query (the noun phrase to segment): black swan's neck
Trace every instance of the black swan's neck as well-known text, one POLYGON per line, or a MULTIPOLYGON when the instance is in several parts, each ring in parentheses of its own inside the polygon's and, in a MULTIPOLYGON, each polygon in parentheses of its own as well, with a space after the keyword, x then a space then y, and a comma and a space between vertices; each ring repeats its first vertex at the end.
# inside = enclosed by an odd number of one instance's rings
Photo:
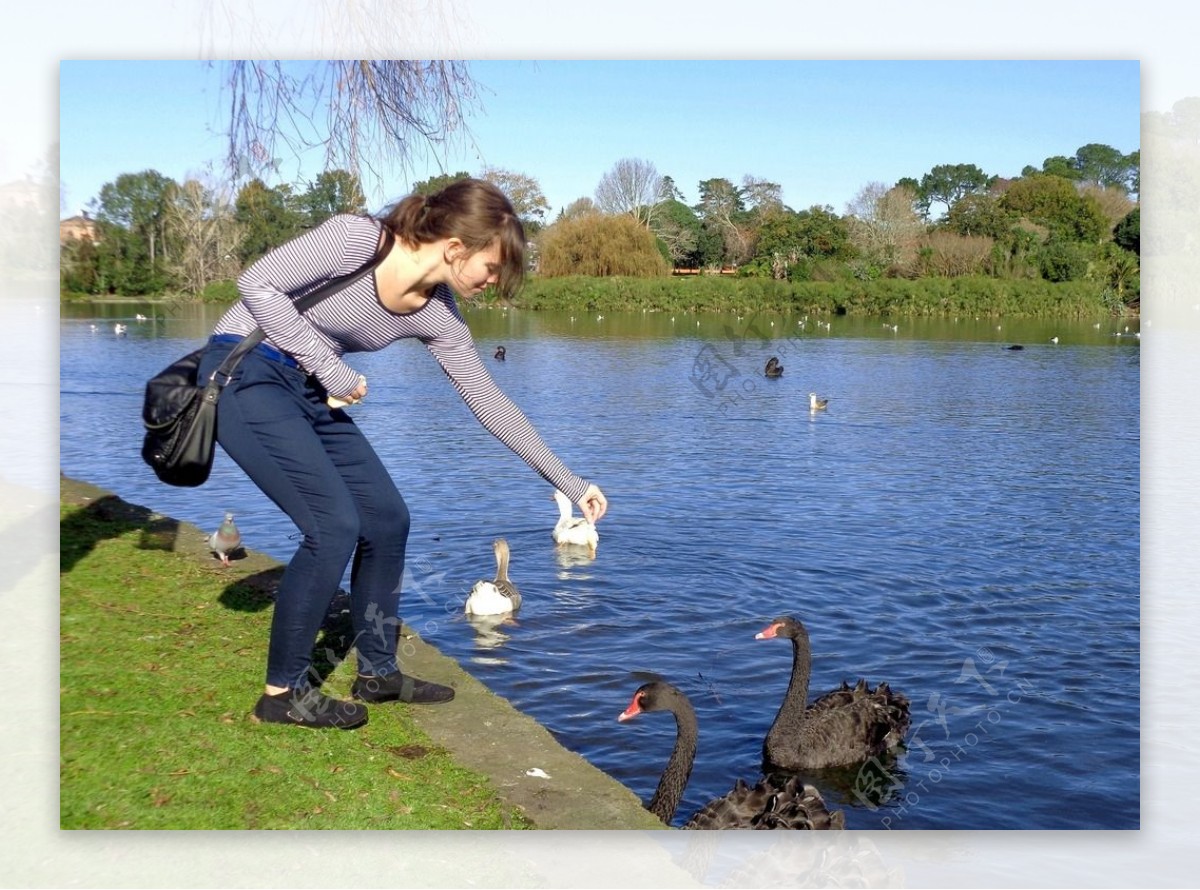
POLYGON ((811 671, 811 649, 808 639, 802 634, 792 638, 793 662, 789 684, 775 721, 776 725, 798 724, 802 720, 807 704, 807 697, 811 671))
POLYGON ((697 746, 698 726, 694 711, 685 702, 676 702, 670 709, 675 718, 677 729, 674 748, 649 805, 648 809, 664 823, 669 824, 675 813, 689 779, 692 770, 697 746))

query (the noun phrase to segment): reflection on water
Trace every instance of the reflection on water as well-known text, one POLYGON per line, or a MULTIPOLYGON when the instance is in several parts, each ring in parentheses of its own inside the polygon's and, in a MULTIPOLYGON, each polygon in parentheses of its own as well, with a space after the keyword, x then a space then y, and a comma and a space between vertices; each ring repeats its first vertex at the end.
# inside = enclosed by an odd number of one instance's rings
POLYGON ((564 571, 559 576, 561 580, 588 578, 587 573, 572 573, 565 570, 589 566, 596 558, 585 545, 561 544, 556 547, 556 560, 558 564, 564 571))
MULTIPOLYGON (((467 313, 490 371, 568 465, 602 485, 611 503, 595 559, 556 547, 550 534, 558 515, 548 487, 476 425, 425 349, 413 342, 351 360, 372 382, 372 401, 354 414, 393 472, 414 516, 401 610, 406 623, 577 751, 648 800, 671 749, 674 729, 657 720, 619 729, 615 720, 647 671, 674 682, 693 700, 700 726, 698 760, 679 811, 681 818, 760 770, 761 744, 786 689, 791 648, 755 642, 754 635, 774 616, 794 613, 807 623, 814 647, 812 694, 864 677, 909 695, 914 727, 899 762, 885 766, 888 795, 872 798, 861 774, 819 777, 816 784, 844 809, 851 828, 1136 828, 1139 763, 1139 353, 1136 326, 1104 318, 1062 322, 973 319, 867 319, 772 316, 537 313, 481 308, 467 313), (494 573, 490 541, 502 534, 512 547, 512 576, 525 598, 518 616, 481 625, 461 614, 471 584, 494 573), (1126 788, 1132 805, 1114 809, 1101 788, 1126 788), (777 380, 763 376, 770 354, 787 369, 777 380), (808 393, 830 398, 828 410, 811 412, 808 393)), ((61 461, 64 472, 204 528, 232 509, 248 546, 286 561, 295 546, 294 529, 221 453, 208 485, 176 491, 158 484, 138 460, 140 392, 146 378, 206 334, 220 310, 198 306, 138 323, 129 305, 93 312, 65 307, 62 325, 61 461), (118 319, 130 323, 124 338, 105 333, 118 319)))
MULTIPOLYGON (((516 624, 516 619, 511 614, 486 616, 478 615, 468 615, 464 616, 475 632, 475 645, 478 650, 494 650, 502 647, 504 643, 510 639, 510 635, 504 631, 505 626, 512 626, 516 624)), ((499 664, 504 662, 503 654, 498 654, 489 661, 484 661, 481 656, 476 656, 476 661, 480 663, 490 663, 499 664)))

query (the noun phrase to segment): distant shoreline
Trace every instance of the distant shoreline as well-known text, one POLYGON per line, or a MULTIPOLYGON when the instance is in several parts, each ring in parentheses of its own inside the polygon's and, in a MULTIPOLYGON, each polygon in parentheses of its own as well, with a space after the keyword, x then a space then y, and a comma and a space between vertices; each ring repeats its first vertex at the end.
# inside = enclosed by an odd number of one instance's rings
MULTIPOLYGON (((745 312, 812 315, 818 317, 851 316, 912 318, 961 316, 1049 318, 1137 318, 1141 304, 1135 300, 1128 301, 1090 281, 1055 283, 1040 280, 973 277, 788 282, 749 277, 694 275, 654 278, 590 277, 530 278, 510 304, 512 308, 528 310, 565 310, 583 312, 745 312)), ((175 304, 228 306, 232 299, 199 299, 182 293, 138 296, 59 294, 65 304, 175 304)), ((493 307, 499 303, 482 299, 476 305, 493 307)))

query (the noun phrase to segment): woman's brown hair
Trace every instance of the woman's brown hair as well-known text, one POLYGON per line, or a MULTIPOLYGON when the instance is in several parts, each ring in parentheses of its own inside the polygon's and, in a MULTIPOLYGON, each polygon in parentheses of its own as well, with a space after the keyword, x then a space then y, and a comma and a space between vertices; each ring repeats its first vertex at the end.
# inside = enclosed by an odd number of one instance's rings
POLYGON ((497 242, 500 252, 500 268, 495 288, 503 299, 510 299, 520 285, 524 272, 525 235, 523 227, 510 202, 501 190, 487 180, 461 179, 430 195, 410 195, 402 200, 379 219, 397 238, 411 245, 425 244, 451 237, 461 239, 469 256, 497 242))

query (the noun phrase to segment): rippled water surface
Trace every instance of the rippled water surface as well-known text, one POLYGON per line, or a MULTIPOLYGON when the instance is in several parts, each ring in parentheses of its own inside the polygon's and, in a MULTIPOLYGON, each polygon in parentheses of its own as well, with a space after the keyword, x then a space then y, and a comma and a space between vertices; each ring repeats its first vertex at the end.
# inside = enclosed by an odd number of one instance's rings
MULTIPOLYGON (((788 684, 790 646, 753 638, 774 616, 787 613, 804 619, 814 644, 813 695, 858 677, 888 682, 912 701, 914 731, 897 761, 810 777, 856 828, 1134 828, 1139 826, 1139 350, 1135 332, 1113 322, 897 321, 832 319, 830 330, 793 318, 643 314, 606 317, 477 309, 468 316, 491 371, 569 466, 602 485, 611 502, 596 560, 556 550, 549 534, 557 516, 548 486, 477 425, 424 348, 412 342, 351 360, 371 380, 371 397, 354 414, 396 477, 414 516, 402 616, 418 632, 576 751, 648 800, 672 746, 673 723, 665 713, 615 721, 647 673, 669 679, 690 695, 700 722, 700 752, 678 819, 760 771, 761 744, 788 684), (526 598, 518 619, 496 626, 472 625, 460 613, 469 586, 494 572, 490 542, 502 534, 512 545, 511 575, 526 598), (770 354, 785 365, 782 379, 761 375, 770 354), (810 413, 809 391, 831 399, 827 411, 810 413), (503 342, 508 361, 490 358, 503 342)), ((234 510, 248 546, 286 561, 295 546, 294 529, 222 453, 208 485, 189 491, 161 486, 137 459, 143 380, 206 335, 218 311, 196 309, 138 324, 131 306, 65 310, 61 331, 61 461, 63 472, 204 528, 234 510), (113 336, 117 319, 130 325, 127 337, 113 336)))

